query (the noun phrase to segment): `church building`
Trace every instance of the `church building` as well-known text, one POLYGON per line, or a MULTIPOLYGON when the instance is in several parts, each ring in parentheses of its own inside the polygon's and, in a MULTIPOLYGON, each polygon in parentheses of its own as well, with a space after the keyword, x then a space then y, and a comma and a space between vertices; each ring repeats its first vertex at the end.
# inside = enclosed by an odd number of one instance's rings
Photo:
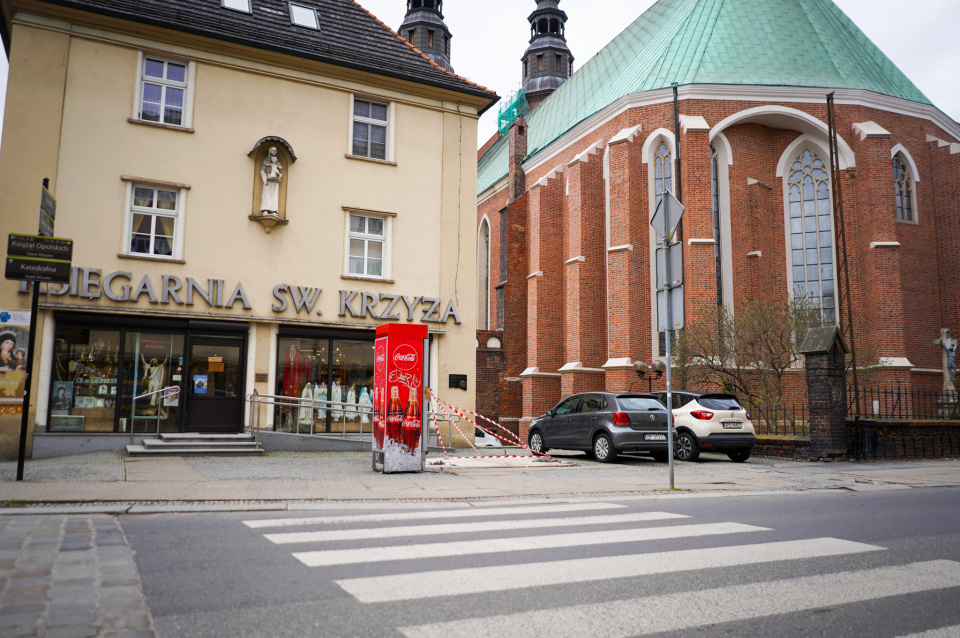
MULTIPOLYGON (((527 433, 524 425, 572 392, 639 388, 632 364, 666 359, 657 325, 655 254, 657 238, 649 223, 664 189, 682 193, 685 322, 725 305, 733 314, 745 300, 808 297, 828 322, 838 319, 839 254, 830 167, 827 95, 833 92, 854 322, 858 347, 874 355, 869 365, 881 384, 939 391, 941 379, 940 329, 960 330, 960 291, 953 280, 960 269, 960 125, 937 108, 831 0, 660 0, 574 73, 564 34, 568 21, 557 0, 539 0, 531 17, 532 39, 523 59, 524 88, 532 110, 514 120, 508 132, 482 147, 478 165, 478 371, 480 408, 527 433)), ((794 374, 797 397, 803 396, 803 373, 794 374)))

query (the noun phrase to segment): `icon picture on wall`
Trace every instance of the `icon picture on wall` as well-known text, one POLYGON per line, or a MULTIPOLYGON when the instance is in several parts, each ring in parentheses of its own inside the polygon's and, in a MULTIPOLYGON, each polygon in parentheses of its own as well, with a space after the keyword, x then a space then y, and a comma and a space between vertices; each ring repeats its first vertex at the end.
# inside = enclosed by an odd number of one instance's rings
POLYGON ((195 374, 193 378, 194 394, 207 394, 208 375, 195 374))

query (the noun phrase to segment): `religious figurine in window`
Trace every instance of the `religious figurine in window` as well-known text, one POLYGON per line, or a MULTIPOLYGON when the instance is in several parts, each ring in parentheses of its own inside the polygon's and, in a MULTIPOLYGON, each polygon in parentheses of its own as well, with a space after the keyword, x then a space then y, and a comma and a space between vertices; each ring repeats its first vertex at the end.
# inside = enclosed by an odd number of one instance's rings
POLYGON ((283 167, 278 155, 276 146, 270 146, 267 155, 261 165, 260 173, 263 184, 260 209, 262 214, 279 215, 280 203, 280 185, 283 175, 283 167))
POLYGON ((150 406, 158 406, 160 399, 159 393, 165 376, 165 367, 168 359, 167 357, 161 365, 156 358, 152 358, 148 363, 141 353, 141 358, 144 370, 142 379, 147 382, 148 388, 148 393, 154 393, 150 398, 150 406))

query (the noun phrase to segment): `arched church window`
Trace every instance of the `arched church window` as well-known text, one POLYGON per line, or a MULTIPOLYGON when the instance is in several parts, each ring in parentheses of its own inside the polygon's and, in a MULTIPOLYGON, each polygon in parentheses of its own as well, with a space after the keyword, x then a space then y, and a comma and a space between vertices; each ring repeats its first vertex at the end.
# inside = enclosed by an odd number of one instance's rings
POLYGON ((655 166, 655 178, 654 183, 656 199, 656 203, 659 207, 665 189, 672 190, 672 162, 669 147, 664 143, 660 143, 656 151, 655 166))
POLYGON ((723 303, 721 235, 721 203, 719 181, 719 156, 717 150, 711 145, 711 183, 714 237, 716 289, 717 306, 721 307, 723 303))
POLYGON ((898 155, 893 158, 893 176, 895 192, 896 220, 914 222, 913 191, 913 186, 911 178, 905 163, 901 157, 898 155))
POLYGON ((824 161, 812 150, 804 149, 796 158, 791 166, 788 180, 789 196, 789 215, 793 293, 797 297, 807 297, 814 306, 821 308, 824 321, 831 322, 836 321, 834 242, 829 177, 824 161))
POLYGON ((479 330, 489 330, 490 284, 490 227, 486 218, 482 220, 478 240, 478 309, 477 326, 479 330))

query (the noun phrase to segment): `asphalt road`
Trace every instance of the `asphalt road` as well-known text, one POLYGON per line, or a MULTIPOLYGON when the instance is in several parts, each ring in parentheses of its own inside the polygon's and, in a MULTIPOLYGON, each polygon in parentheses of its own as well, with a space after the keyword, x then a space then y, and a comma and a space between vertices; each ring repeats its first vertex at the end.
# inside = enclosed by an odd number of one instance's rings
POLYGON ((960 488, 711 498, 581 501, 575 503, 391 506, 305 512, 179 514, 123 516, 119 521, 134 552, 148 606, 161 636, 310 636, 361 637, 596 636, 832 636, 880 638, 921 634, 926 638, 960 636, 960 488))

